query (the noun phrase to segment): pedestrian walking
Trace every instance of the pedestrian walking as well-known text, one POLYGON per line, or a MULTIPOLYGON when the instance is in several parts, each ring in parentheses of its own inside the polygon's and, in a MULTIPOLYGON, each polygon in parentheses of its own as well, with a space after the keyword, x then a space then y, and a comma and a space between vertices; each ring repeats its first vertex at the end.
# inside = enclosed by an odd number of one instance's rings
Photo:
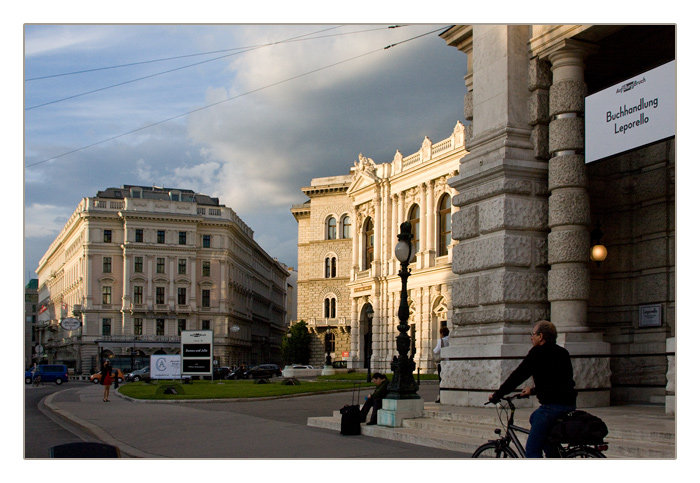
MULTIPOLYGON (((439 331, 440 337, 433 351, 434 355, 432 356, 437 364, 439 383, 440 385, 441 379, 441 360, 448 360, 447 358, 443 358, 441 352, 443 348, 449 346, 449 329, 446 327, 441 327, 439 331)), ((438 397, 435 402, 440 404, 440 399, 439 388, 438 390, 438 397)))

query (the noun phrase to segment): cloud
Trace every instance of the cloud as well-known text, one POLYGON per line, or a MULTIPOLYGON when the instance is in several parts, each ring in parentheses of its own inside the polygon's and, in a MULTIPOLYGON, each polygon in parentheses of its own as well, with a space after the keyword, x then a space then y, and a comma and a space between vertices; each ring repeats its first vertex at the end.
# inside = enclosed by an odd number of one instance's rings
POLYGON ((25 238, 37 238, 49 236, 55 236, 63 228, 75 209, 75 207, 60 206, 36 203, 25 206, 25 238))
MULTIPOLYGON (((25 113, 25 163, 29 165, 85 146, 89 148, 25 169, 25 198, 38 207, 68 207, 61 209, 27 207, 25 231, 32 241, 47 233, 57 234, 81 199, 108 187, 129 184, 155 185, 190 189, 219 198, 220 202, 233 209, 255 232, 255 239, 269 254, 292 266, 296 264, 297 229, 290 207, 307 200, 299 188, 309 185, 311 178, 347 174, 360 152, 378 162, 391 162, 397 148, 406 155, 418 150, 425 135, 436 141, 449 137, 457 120, 462 119, 466 57, 434 34, 387 50, 383 47, 437 27, 423 26, 339 36, 266 47, 191 68, 30 111, 25 113), (382 51, 343 62, 374 49, 382 51), (42 217, 55 217, 48 223, 42 217)), ((70 35, 61 32, 62 26, 44 26, 31 32, 37 39, 65 37, 64 49, 42 57, 37 46, 27 61, 27 72, 63 71, 173 55, 263 44, 333 27, 328 25, 233 25, 113 26, 108 39, 99 37, 109 30, 71 27, 70 35), (76 51, 91 36, 101 49, 76 51)), ((29 83, 24 93, 27 106, 203 59, 197 58, 133 69, 112 70, 59 82, 29 83)), ((356 25, 330 30, 321 36, 382 27, 356 25)), ((27 243, 27 266, 34 268, 33 261, 35 244, 27 243)))
POLYGON ((60 52, 64 53, 69 50, 84 49, 94 50, 100 48, 105 41, 109 41, 110 37, 113 33, 111 28, 100 26, 87 26, 77 29, 70 26, 59 26, 53 29, 42 29, 35 26, 27 25, 25 32, 25 57, 27 57, 50 54, 60 52))

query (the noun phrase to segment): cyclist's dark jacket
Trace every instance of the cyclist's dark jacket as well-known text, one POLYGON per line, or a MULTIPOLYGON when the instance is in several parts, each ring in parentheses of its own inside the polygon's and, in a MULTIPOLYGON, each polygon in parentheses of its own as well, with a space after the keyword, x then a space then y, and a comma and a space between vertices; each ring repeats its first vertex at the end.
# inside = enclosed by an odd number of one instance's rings
POLYGON ((521 363, 494 394, 499 399, 503 396, 515 390, 519 385, 532 376, 536 387, 530 392, 536 396, 541 404, 562 404, 575 406, 577 392, 574 388, 573 371, 570 357, 568 351, 555 343, 550 342, 533 347, 521 363))

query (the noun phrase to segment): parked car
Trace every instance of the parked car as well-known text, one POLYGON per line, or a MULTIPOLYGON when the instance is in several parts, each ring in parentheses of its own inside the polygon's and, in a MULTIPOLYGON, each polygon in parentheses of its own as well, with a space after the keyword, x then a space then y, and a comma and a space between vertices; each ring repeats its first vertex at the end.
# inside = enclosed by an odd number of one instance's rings
POLYGON ((243 378, 246 371, 247 371, 247 367, 243 364, 242 366, 236 367, 226 376, 225 377, 226 380, 236 380, 241 379, 243 378))
POLYGON ((251 379, 256 378, 265 378, 270 377, 281 376, 282 372, 278 365, 274 364, 261 364, 248 370, 243 374, 243 378, 251 379))
POLYGON ((34 372, 34 368, 31 368, 25 372, 25 384, 31 384, 35 374, 41 376, 41 382, 54 382, 58 385, 68 381, 68 370, 66 365, 56 365, 58 364, 48 365, 41 364, 36 367, 36 372, 34 372))
MULTIPOLYGON (((99 372, 90 376, 90 381, 95 384, 99 384, 101 381, 101 373, 99 372)), ((116 369, 118 382, 121 383, 125 380, 122 372, 120 369, 116 369)), ((113 368, 113 374, 115 370, 113 368)))
POLYGON ((226 379, 229 374, 231 373, 231 369, 229 367, 223 366, 224 367, 219 367, 214 369, 213 372, 213 379, 217 380, 218 379, 226 379))
POLYGON ((140 369, 139 369, 127 374, 124 379, 129 382, 136 382, 142 380, 150 380, 150 367, 145 367, 140 369))
POLYGON ((292 369, 315 369, 313 366, 309 365, 293 365, 292 369))

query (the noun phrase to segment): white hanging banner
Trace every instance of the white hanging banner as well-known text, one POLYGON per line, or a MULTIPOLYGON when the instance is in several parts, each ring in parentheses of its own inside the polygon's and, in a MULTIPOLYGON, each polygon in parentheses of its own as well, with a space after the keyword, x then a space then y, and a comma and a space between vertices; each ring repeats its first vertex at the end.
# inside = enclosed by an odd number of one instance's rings
POLYGON ((676 136, 676 64, 675 60, 629 79, 589 96, 585 100, 585 162, 587 163, 620 153, 671 137, 676 136))

